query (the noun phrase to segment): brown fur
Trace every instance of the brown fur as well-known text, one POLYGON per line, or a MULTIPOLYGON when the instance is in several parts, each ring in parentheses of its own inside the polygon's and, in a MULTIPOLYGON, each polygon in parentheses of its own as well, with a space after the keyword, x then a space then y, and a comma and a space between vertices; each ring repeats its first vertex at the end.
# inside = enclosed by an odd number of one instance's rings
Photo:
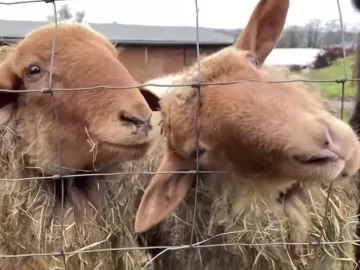
MULTIPOLYGON (((194 236, 194 240, 206 244, 220 244, 225 242, 229 246, 185 249, 161 253, 151 250, 152 255, 161 255, 155 259, 156 269, 282 269, 339 269, 348 270, 354 267, 353 245, 346 241, 353 241, 357 194, 353 177, 360 166, 360 145, 354 132, 349 125, 332 115, 318 93, 302 83, 243 82, 238 84, 203 87, 200 96, 201 104, 199 122, 200 167, 205 170, 228 171, 232 174, 207 174, 200 177, 194 236), (341 242, 319 247, 310 245, 298 246, 278 244, 284 242, 341 242), (329 198, 328 211, 326 205, 330 183, 334 183, 329 198)), ((261 66, 278 41, 286 18, 289 1, 261 0, 257 6, 247 26, 234 46, 202 59, 200 66, 202 83, 254 80, 263 81, 281 80, 285 77, 261 66)), ((193 219, 195 191, 195 176, 187 174, 163 173, 154 176, 146 189, 138 210, 134 229, 146 236, 145 246, 176 246, 189 244, 193 219)), ((166 137, 158 172, 164 172, 196 169, 195 119, 198 95, 196 89, 188 87, 175 87, 161 99, 162 126, 166 137)), ((181 78, 173 84, 194 84, 198 76, 196 64, 182 73, 181 78)))
POLYGON ((1 46, 0 49, 0 61, 3 61, 6 57, 8 53, 10 46, 1 46))
MULTIPOLYGON (((136 189, 131 181, 121 181, 121 176, 72 177, 64 179, 64 216, 61 210, 61 199, 62 185, 60 180, 53 179, 41 180, 41 176, 50 177, 59 173, 60 165, 62 175, 81 171, 114 172, 125 170, 127 161, 135 160, 145 155, 154 139, 154 132, 149 122, 152 112, 144 96, 156 101, 149 91, 135 89, 115 89, 120 86, 133 86, 137 84, 117 58, 117 52, 110 42, 103 36, 87 27, 76 24, 62 24, 58 27, 52 88, 64 88, 101 87, 88 91, 55 91, 51 94, 47 93, 0 92, 0 151, 0 179, 14 179, 32 177, 34 180, 3 182, 0 191, 0 254, 20 256, 18 258, 0 258, 0 269, 34 270, 65 269, 63 257, 47 256, 21 256, 23 254, 35 254, 60 252, 62 235, 64 251, 68 253, 79 250, 118 248, 137 245, 132 233, 134 212, 136 207, 134 198, 141 196, 142 191, 136 189), (100 86, 114 86, 110 91, 100 86), (64 232, 60 231, 62 219, 64 223, 64 232), (60 154, 56 147, 60 139, 60 154)), ((54 31, 54 25, 48 25, 29 33, 22 41, 11 47, 0 67, 0 88, 15 90, 40 90, 48 87, 54 31), (39 73, 30 75, 26 73, 32 64, 41 68, 39 73)), ((79 254, 69 254, 65 256, 66 269, 139 269, 144 253, 135 251, 113 252, 108 251, 79 254)))

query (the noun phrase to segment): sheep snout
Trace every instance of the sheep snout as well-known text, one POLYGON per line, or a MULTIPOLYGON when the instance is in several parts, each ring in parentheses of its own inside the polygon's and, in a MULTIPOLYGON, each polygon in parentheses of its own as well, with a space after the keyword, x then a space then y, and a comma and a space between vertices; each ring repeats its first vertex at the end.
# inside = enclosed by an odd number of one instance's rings
POLYGON ((326 129, 325 133, 324 148, 319 151, 316 153, 310 155, 302 160, 301 159, 301 158, 298 160, 302 161, 308 164, 319 165, 324 165, 331 164, 340 160, 344 160, 344 157, 341 156, 340 152, 340 146, 336 143, 335 143, 330 134, 328 129, 326 129))
POLYGON ((150 125, 151 114, 147 117, 137 116, 139 115, 134 114, 124 111, 123 111, 119 114, 119 118, 123 123, 123 125, 132 127, 135 129, 135 133, 139 130, 140 130, 146 134, 149 133, 149 132, 152 128, 151 123, 150 125))

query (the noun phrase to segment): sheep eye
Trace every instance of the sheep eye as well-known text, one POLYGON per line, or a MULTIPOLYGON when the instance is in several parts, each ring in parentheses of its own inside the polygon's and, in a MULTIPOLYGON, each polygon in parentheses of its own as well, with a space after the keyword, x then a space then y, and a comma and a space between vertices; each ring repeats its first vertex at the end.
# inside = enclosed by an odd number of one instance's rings
POLYGON ((247 56, 249 60, 254 66, 258 67, 259 65, 259 63, 255 56, 251 54, 248 54, 247 56))
POLYGON ((40 67, 39 67, 35 65, 31 65, 28 69, 27 68, 26 75, 30 77, 36 75, 40 73, 41 71, 40 67))
POLYGON ((158 125, 159 127, 160 125, 160 134, 163 135, 163 134, 166 135, 165 133, 163 124, 163 120, 161 120, 158 125))

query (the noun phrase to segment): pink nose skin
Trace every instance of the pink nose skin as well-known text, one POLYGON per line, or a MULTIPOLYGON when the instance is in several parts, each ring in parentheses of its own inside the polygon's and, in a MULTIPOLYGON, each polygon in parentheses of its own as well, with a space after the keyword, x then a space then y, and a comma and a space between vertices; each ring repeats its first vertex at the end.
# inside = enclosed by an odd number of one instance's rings
POLYGON ((342 158, 340 155, 340 149, 338 145, 332 139, 328 129, 326 131, 325 137, 326 139, 324 143, 324 149, 320 150, 318 153, 314 154, 307 158, 305 162, 313 164, 321 165, 322 164, 326 164, 329 162, 335 162, 342 158))
POLYGON ((340 152, 340 148, 333 140, 328 129, 326 129, 326 131, 325 135, 326 139, 325 144, 327 149, 332 152, 336 157, 337 155, 337 159, 341 158, 340 152))
POLYGON ((339 160, 340 156, 330 150, 326 149, 323 149, 318 153, 314 155, 313 155, 309 158, 308 162, 314 163, 318 163, 333 162, 339 160))

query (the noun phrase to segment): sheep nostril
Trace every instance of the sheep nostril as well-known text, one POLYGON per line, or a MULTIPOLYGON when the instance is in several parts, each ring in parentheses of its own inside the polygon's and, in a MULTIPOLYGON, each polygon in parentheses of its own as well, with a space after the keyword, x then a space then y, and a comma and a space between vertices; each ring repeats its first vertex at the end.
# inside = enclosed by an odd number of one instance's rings
MULTIPOLYGON (((200 157, 205 154, 206 150, 206 149, 200 147, 198 151, 198 153, 199 157, 200 157)), ((195 159, 196 159, 197 155, 197 151, 196 149, 192 152, 191 153, 191 157, 195 159)))
POLYGON ((340 156, 340 149, 339 145, 335 142, 330 134, 330 133, 329 129, 326 129, 325 138, 325 147, 332 152, 339 156, 340 156))
POLYGON ((150 118, 149 118, 145 120, 143 119, 126 112, 121 112, 118 118, 126 124, 130 124, 135 126, 138 127, 146 125, 146 126, 149 125, 150 121, 150 118))

